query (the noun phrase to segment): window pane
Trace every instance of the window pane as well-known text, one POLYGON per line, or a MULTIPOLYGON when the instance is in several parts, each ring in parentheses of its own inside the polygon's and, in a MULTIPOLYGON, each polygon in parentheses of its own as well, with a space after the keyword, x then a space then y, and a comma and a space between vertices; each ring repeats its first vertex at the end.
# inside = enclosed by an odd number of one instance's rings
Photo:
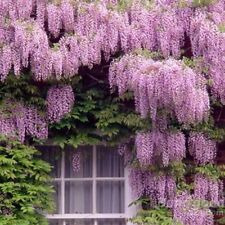
POLYGON ((92 213, 92 182, 90 181, 68 181, 66 182, 65 191, 65 207, 66 213, 92 213))
POLYGON ((57 214, 61 213, 61 184, 58 182, 54 182, 53 184, 55 192, 54 193, 55 210, 54 213, 57 214))
POLYGON ((73 171, 72 162, 73 158, 73 154, 78 151, 76 149, 68 148, 66 149, 65 154, 65 177, 68 178, 74 178, 91 177, 92 175, 92 155, 93 155, 91 146, 83 146, 78 149, 81 153, 81 163, 80 161, 81 166, 80 171, 76 172, 73 171))
POLYGON ((126 223, 124 219, 109 219, 105 220, 107 219, 101 219, 103 220, 98 220, 98 225, 126 225, 126 223))
POLYGON ((94 221, 92 220, 87 220, 81 219, 83 220, 71 220, 67 222, 66 221, 66 225, 94 225, 94 221))
POLYGON ((124 213, 124 187, 124 182, 122 181, 101 181, 97 182, 97 212, 100 213, 124 213))
POLYGON ((53 213, 57 214, 61 213, 61 183, 59 182, 54 182, 53 184, 55 192, 54 193, 55 210, 55 212, 53 213))
POLYGON ((38 146, 37 148, 41 151, 42 155, 41 154, 41 158, 51 164, 52 168, 53 167, 50 175, 54 178, 59 178, 61 175, 61 151, 58 147, 52 146, 38 146))
POLYGON ((124 164, 123 157, 121 157, 118 153, 116 149, 111 148, 103 146, 98 146, 97 149, 97 176, 100 177, 123 177, 124 175, 124 164))

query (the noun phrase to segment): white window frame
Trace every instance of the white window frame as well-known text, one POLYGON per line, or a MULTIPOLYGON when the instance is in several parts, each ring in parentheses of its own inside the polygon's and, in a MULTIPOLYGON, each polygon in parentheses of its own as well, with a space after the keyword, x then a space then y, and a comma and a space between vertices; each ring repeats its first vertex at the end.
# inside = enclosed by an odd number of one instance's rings
MULTIPOLYGON (((92 153, 93 151, 92 164, 93 168, 92 169, 92 177, 88 178, 65 178, 65 152, 62 152, 61 165, 61 174, 60 178, 53 178, 53 182, 60 182, 61 186, 60 199, 62 204, 60 205, 62 206, 61 210, 61 214, 46 214, 47 219, 52 220, 63 220, 62 225, 66 225, 66 220, 71 219, 90 219, 94 220, 94 225, 98 225, 98 219, 123 219, 127 220, 135 215, 137 210, 136 206, 127 207, 134 199, 132 198, 131 189, 128 179, 129 175, 129 171, 128 168, 124 168, 124 177, 97 177, 97 146, 93 146, 92 153), (65 214, 65 181, 92 181, 93 186, 92 191, 93 213, 89 214, 85 213, 79 214, 65 214), (97 207, 96 203, 97 195, 97 181, 124 181, 124 189, 125 195, 124 204, 125 206, 124 213, 115 213, 105 214, 101 213, 101 214, 97 213, 97 207)), ((127 225, 131 225, 133 224, 127 221, 127 225)))

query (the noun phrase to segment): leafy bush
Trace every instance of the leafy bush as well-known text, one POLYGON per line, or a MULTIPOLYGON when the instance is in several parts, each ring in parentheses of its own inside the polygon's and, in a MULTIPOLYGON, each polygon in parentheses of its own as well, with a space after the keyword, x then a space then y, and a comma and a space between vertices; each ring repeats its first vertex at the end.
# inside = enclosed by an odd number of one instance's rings
POLYGON ((180 223, 176 221, 172 218, 172 214, 167 208, 161 207, 156 207, 156 208, 148 210, 143 210, 139 212, 138 212, 137 216, 132 219, 131 218, 132 223, 139 225, 181 225, 180 223))
POLYGON ((7 140, 1 137, 0 140, 0 225, 46 225, 48 224, 42 213, 53 208, 53 204, 52 197, 53 189, 49 182, 50 180, 49 173, 51 169, 50 165, 42 160, 38 158, 39 153, 35 148, 25 145, 13 140, 7 140))

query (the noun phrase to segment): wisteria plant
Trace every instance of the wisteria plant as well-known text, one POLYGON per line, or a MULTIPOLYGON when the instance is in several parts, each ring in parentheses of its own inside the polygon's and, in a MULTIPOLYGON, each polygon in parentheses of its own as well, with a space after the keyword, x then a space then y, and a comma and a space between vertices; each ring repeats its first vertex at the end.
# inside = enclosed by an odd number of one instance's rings
MULTIPOLYGON (((119 144, 119 154, 124 156, 125 162, 130 171, 130 184, 137 198, 147 197, 151 203, 147 212, 138 214, 134 223, 142 223, 141 217, 145 217, 148 224, 179 223, 186 225, 213 225, 213 214, 210 207, 224 207, 223 171, 218 168, 218 143, 224 140, 225 130, 220 118, 225 102, 225 37, 224 33, 225 7, 225 0, 105 0, 93 1, 71 0, 0 0, 0 134, 5 136, 10 140, 16 140, 25 145, 48 141, 53 142, 63 148, 68 145, 76 148, 82 144, 119 144), (208 201, 208 207, 197 207, 189 203, 195 201, 208 201), (158 219, 154 220, 156 214, 158 219)), ((74 172, 79 170, 80 152, 76 151, 72 159, 74 172)), ((19 212, 10 210, 11 214, 19 212)), ((30 220, 31 225, 37 222, 30 220)))

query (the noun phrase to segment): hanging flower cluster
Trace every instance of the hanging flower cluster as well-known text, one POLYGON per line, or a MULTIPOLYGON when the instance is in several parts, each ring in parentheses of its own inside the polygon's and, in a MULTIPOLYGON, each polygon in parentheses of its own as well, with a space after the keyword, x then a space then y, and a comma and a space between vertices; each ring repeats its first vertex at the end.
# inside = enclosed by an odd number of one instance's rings
POLYGON ((210 163, 214 163, 214 158, 215 160, 217 150, 216 146, 216 142, 208 138, 202 133, 192 132, 190 135, 188 143, 189 147, 189 151, 190 153, 194 158, 197 163, 202 164, 210 163))
POLYGON ((32 107, 27 107, 26 110, 26 118, 24 122, 26 126, 26 133, 31 136, 40 139, 46 139, 48 136, 48 123, 47 123, 45 115, 41 115, 36 108, 32 107))
POLYGON ((214 11, 212 6, 210 12, 198 11, 193 19, 192 18, 191 25, 190 34, 191 44, 192 50, 195 57, 203 57, 205 65, 208 67, 208 71, 206 72, 208 76, 212 81, 212 89, 214 96, 219 97, 222 103, 225 104, 225 86, 224 75, 225 63, 224 65, 225 60, 224 53, 225 47, 224 24, 225 14, 223 9, 224 5, 220 4, 223 2, 217 2, 220 6, 218 11, 218 8, 214 11))
POLYGON ((210 178, 209 178, 201 174, 197 174, 195 175, 194 184, 194 195, 196 199, 200 199, 210 201, 210 203, 214 206, 222 206, 224 205, 223 186, 223 181, 210 178))
POLYGON ((68 85, 63 85, 65 86, 54 86, 49 89, 47 95, 47 109, 48 119, 51 123, 60 121, 63 117, 71 111, 74 104, 74 101, 75 99, 72 87, 68 85))
POLYGON ((11 138, 18 139, 22 142, 24 142, 26 135, 29 136, 40 139, 46 139, 48 136, 48 125, 45 116, 40 114, 36 108, 32 107, 26 107, 21 104, 14 104, 11 102, 9 102, 5 105, 8 105, 8 106, 7 110, 3 110, 1 113, 0 118, 0 134, 5 135, 11 138), (10 105, 11 103, 13 106, 10 105))
POLYGON ((204 82, 204 78, 197 74, 191 69, 185 66, 182 62, 171 59, 162 62, 158 62, 139 55, 128 54, 118 61, 115 62, 111 65, 109 73, 109 79, 111 88, 115 86, 117 87, 120 95, 129 90, 134 92, 136 109, 141 115, 142 117, 146 117, 149 113, 154 123, 157 117, 158 110, 165 109, 170 113, 175 115, 179 122, 184 123, 192 123, 199 122, 207 118, 210 106, 209 105, 209 97, 204 82))
POLYGON ((78 71, 80 65, 92 67, 92 65, 101 63, 101 52, 104 52, 104 56, 108 60, 111 54, 115 53, 119 45, 119 29, 124 30, 126 26, 123 21, 124 16, 116 11, 108 10, 105 4, 98 4, 94 3, 88 4, 78 2, 75 7, 70 0, 64 0, 59 3, 49 3, 45 0, 39 1, 30 1, 28 5, 24 5, 19 7, 15 7, 16 4, 10 1, 1 1, 0 10, 1 17, 0 22, 0 41, 0 45, 3 46, 0 51, 0 74, 1 81, 4 81, 10 70, 14 67, 14 72, 17 76, 23 67, 31 66, 35 80, 47 80, 50 76, 59 79, 74 76, 78 71), (52 48, 47 35, 49 32, 53 38, 60 38, 57 48, 52 48), (46 33, 44 24, 48 24, 46 33), (27 13, 20 13, 23 9, 27 13), (34 19, 33 13, 37 17, 34 19), (4 62, 7 58, 7 63, 4 62))
POLYGON ((0 119, 0 134, 8 136, 14 138, 18 139, 22 142, 24 142, 26 136, 30 136, 39 139, 48 139, 48 127, 49 123, 58 122, 67 114, 71 111, 74 104, 75 99, 73 90, 70 85, 61 85, 59 86, 53 86, 48 90, 47 95, 47 112, 40 113, 34 106, 24 106, 23 104, 13 103, 11 101, 7 101, 2 105, 4 106, 1 112, 0 119))
POLYGON ((132 161, 132 155, 129 148, 128 148, 127 144, 121 144, 119 145, 117 150, 119 155, 124 158, 124 164, 127 165, 132 161))
POLYGON ((169 201, 174 199, 176 192, 176 182, 174 178, 168 175, 158 175, 148 171, 143 171, 139 169, 135 169, 133 168, 131 169, 130 170, 130 175, 129 177, 133 192, 135 196, 135 197, 139 197, 144 196, 149 197, 154 204, 162 204, 166 205, 171 203, 169 201))
POLYGON ((80 171, 81 167, 81 161, 82 155, 80 151, 77 152, 76 151, 73 155, 72 160, 72 167, 74 172, 76 173, 80 171))
POLYGON ((195 201, 195 197, 185 192, 181 193, 182 194, 177 195, 174 201, 173 209, 174 219, 186 225, 194 225, 192 224, 201 225, 213 225, 214 223, 214 219, 213 214, 208 208, 204 208, 195 201))
MULTIPOLYGON (((223 193, 224 189, 222 181, 218 179, 214 179, 201 174, 196 174, 194 180, 194 197, 197 199, 210 201, 208 202, 214 207, 223 206, 224 204, 224 198, 223 193)), ((201 165, 205 165, 208 163, 215 163, 215 159, 217 151, 216 145, 215 141, 211 140, 204 134, 203 133, 191 132, 188 142, 189 150, 190 154, 193 156, 196 163, 201 165)))
MULTIPOLYGON (((23 142, 24 141, 26 129, 24 121, 25 121, 25 113, 26 109, 21 105, 15 105, 10 111, 10 108, 8 108, 6 113, 3 112, 5 111, 4 108, 2 113, 1 111, 0 118, 0 134, 3 134, 12 138, 14 138, 18 137, 19 140, 23 142)), ((7 105, 11 104, 9 103, 11 102, 7 102, 7 105)))
MULTIPOLYGON (((0 80, 4 81, 10 71, 13 67, 15 75, 19 75, 22 68, 31 66, 35 80, 45 80, 53 77, 57 79, 74 76, 77 73, 80 66, 92 66, 101 62, 103 52, 105 60, 109 60, 110 56, 121 50, 126 53, 138 48, 145 48, 151 51, 160 51, 165 58, 171 55, 176 58, 180 57, 185 38, 190 38, 193 52, 195 56, 204 56, 206 63, 210 63, 210 69, 214 82, 215 92, 222 96, 222 88, 217 90, 218 85, 222 79, 223 64, 218 63, 224 51, 223 44, 223 37, 217 26, 222 24, 224 16, 223 10, 218 12, 218 6, 211 7, 209 10, 196 10, 190 1, 184 2, 184 7, 179 6, 179 3, 175 1, 157 1, 149 7, 148 1, 140 1, 136 0, 132 1, 125 7, 121 9, 118 1, 104 1, 88 3, 82 1, 58 0, 49 1, 45 0, 16 1, 0 1, 0 80), (53 47, 53 43, 57 42, 57 48, 53 47), (209 12, 212 19, 208 19, 209 12)), ((221 8, 225 3, 220 2, 221 8)))
POLYGON ((183 133, 179 132, 174 133, 170 132, 165 132, 163 133, 159 131, 151 131, 153 132, 142 133, 138 133, 136 136, 135 145, 136 143, 137 158, 142 166, 146 166, 154 164, 157 162, 158 164, 160 160, 164 166, 168 166, 170 162, 175 161, 180 161, 186 156, 185 138, 183 133))

